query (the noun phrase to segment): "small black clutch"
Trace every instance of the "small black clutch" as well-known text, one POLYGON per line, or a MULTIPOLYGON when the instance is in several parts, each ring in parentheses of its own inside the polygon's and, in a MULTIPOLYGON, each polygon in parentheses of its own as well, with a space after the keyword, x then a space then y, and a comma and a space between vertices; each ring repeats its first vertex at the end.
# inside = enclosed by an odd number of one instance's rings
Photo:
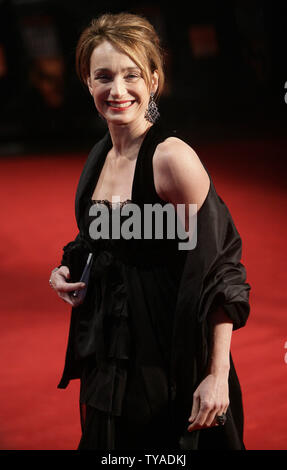
POLYGON ((93 258, 93 254, 89 253, 85 266, 80 279, 81 280, 78 281, 86 283, 86 287, 83 289, 78 290, 74 291, 72 295, 82 302, 84 300, 87 290, 90 274, 91 267, 93 258))
POLYGON ((85 288, 74 292, 73 296, 78 298, 79 300, 83 301, 86 294, 88 285, 93 258, 93 254, 91 253, 90 248, 84 240, 78 236, 74 241, 70 242, 65 246, 63 248, 63 254, 61 264, 68 267, 70 272, 70 282, 83 282, 87 285, 85 288))

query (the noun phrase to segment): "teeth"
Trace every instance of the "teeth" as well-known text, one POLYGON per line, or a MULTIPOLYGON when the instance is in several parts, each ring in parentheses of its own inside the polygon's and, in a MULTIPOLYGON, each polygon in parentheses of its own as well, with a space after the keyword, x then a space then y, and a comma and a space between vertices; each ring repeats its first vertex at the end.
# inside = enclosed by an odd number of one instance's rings
POLYGON ((134 102, 130 101, 128 102, 122 103, 112 102, 108 102, 109 106, 114 107, 120 108, 124 108, 129 106, 134 102))

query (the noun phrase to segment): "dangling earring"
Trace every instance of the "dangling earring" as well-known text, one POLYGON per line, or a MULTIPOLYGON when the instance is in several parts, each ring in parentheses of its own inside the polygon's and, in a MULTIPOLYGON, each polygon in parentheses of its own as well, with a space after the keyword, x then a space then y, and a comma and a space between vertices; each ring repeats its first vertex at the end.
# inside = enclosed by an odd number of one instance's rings
POLYGON ((154 93, 151 93, 150 96, 150 100, 144 118, 153 124, 157 121, 160 116, 160 114, 158 110, 158 108, 154 100, 154 93))

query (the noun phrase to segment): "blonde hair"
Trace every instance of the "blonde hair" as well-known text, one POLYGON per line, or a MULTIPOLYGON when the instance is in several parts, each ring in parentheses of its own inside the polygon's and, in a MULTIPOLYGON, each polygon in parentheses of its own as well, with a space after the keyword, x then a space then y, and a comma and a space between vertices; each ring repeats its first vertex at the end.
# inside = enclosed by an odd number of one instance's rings
POLYGON ((148 20, 138 15, 127 13, 120 13, 118 14, 105 14, 96 19, 93 19, 90 24, 82 33, 79 39, 76 50, 76 70, 79 77, 82 82, 87 86, 87 80, 90 74, 90 60, 93 50, 104 41, 107 41, 131 58, 141 70, 144 79, 149 87, 151 83, 151 76, 156 70, 158 74, 158 88, 155 97, 159 96, 163 89, 164 82, 163 55, 159 38, 154 28, 148 20))

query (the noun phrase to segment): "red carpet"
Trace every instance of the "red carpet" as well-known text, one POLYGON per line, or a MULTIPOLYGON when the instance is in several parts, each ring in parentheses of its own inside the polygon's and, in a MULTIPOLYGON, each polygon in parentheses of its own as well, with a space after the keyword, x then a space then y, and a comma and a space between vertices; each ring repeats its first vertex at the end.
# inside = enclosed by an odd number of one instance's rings
MULTIPOLYGON (((59 263, 62 247, 76 235, 74 215, 74 193, 85 156, 40 156, 3 158, 0 162, 2 214, 1 219, 1 283, 2 293, 0 302, 1 320, 1 345, 0 366, 1 376, 0 405, 0 450, 76 449, 80 435, 78 407, 78 381, 74 381, 66 391, 56 389, 63 365, 69 324, 70 307, 59 299, 49 287, 48 279, 51 269, 59 263)), ((214 144, 196 149, 210 171, 218 192, 228 205, 243 240, 243 259, 248 271, 248 280, 252 286, 250 319, 246 327, 234 333, 232 344, 233 355, 242 386, 245 410, 245 441, 247 449, 287 449, 287 364, 284 359, 287 353, 286 280, 286 259, 285 248, 287 237, 286 223, 287 197, 282 170, 277 162, 287 143, 243 141, 214 144)))

